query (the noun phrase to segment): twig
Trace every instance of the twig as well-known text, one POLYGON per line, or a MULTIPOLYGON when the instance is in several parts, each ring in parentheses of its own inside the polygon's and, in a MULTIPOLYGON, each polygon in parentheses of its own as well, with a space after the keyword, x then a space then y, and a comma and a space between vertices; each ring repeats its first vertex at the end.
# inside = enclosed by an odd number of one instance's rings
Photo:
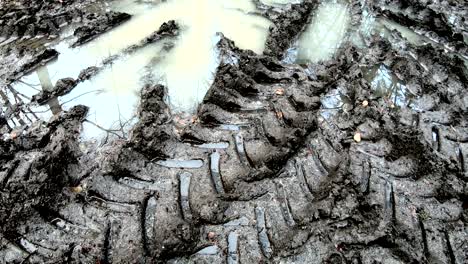
POLYGON ((122 139, 126 139, 120 135, 112 130, 104 128, 101 126, 87 119, 85 119, 85 122, 87 122, 106 132, 110 134, 112 134, 122 139))
POLYGON ((75 97, 69 100, 62 103, 61 106, 70 102, 82 96, 95 92, 103 92, 103 90, 99 89, 98 90, 94 90, 86 92, 75 97))

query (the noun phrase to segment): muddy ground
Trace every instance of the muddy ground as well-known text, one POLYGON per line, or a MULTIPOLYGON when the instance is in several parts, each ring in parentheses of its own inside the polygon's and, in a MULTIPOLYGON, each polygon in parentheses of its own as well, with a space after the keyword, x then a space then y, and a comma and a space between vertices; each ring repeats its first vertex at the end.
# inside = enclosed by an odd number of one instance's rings
MULTIPOLYGON (((378 35, 363 38, 365 45, 360 47, 349 41, 342 44, 334 59, 321 63, 302 65, 281 62, 319 5, 315 0, 287 6, 282 9, 264 7, 262 13, 274 22, 263 56, 239 48, 223 36, 218 44, 222 61, 216 72, 215 80, 193 118, 188 120, 175 119, 166 102, 167 88, 150 82, 142 88, 138 119, 128 139, 115 139, 99 147, 79 140, 80 128, 88 110, 86 106, 77 106, 47 121, 21 122, 14 128, 6 120, 21 114, 24 105, 2 102, 11 111, 2 113, 0 151, 0 263, 468 263, 468 71, 462 58, 467 55, 468 6, 461 1, 351 1, 351 33, 356 31, 365 10, 402 24, 438 42, 417 46, 411 44, 394 30, 389 39, 378 35), (405 91, 381 93, 374 90, 369 73, 383 65, 405 84, 405 91), (330 97, 339 102, 330 105, 330 97)), ((23 43, 37 33, 48 39, 60 30, 60 21, 80 24, 85 19, 100 21, 77 27, 77 46, 128 18, 128 14, 104 14, 94 3, 64 1, 43 1, 25 2, 23 7, 1 2, 0 21, 4 40, 16 35, 19 39, 1 46, 0 85, 3 90, 20 77, 47 60, 59 54, 23 43)), ((171 21, 147 41, 158 41, 164 34, 177 35, 177 26, 171 21)), ((76 79, 62 83, 61 92, 72 89, 76 79)), ((99 69, 87 69, 81 78, 90 78, 99 69)), ((36 98, 48 99, 43 93, 36 98)))

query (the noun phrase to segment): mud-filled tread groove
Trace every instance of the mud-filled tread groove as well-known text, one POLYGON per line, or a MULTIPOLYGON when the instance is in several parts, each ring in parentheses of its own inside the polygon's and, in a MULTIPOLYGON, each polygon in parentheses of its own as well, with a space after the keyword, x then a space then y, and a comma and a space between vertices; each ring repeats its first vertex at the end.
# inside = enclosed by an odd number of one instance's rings
POLYGON ((435 126, 433 126, 432 129, 432 146, 434 150, 439 151, 440 151, 440 144, 441 146, 440 139, 440 133, 439 129, 435 126))
POLYGON ((155 186, 154 182, 141 180, 142 179, 137 179, 128 177, 124 177, 117 180, 120 184, 130 187, 134 189, 141 190, 149 190, 156 191, 158 190, 157 186, 155 186))
POLYGON ((312 152, 311 154, 313 161, 318 169, 319 169, 319 172, 323 175, 328 175, 329 173, 325 167, 324 167, 322 162, 317 152, 313 150, 310 152, 312 152))
POLYGON ((241 162, 246 166, 251 166, 251 164, 248 158, 246 153, 244 144, 244 140, 243 136, 239 133, 235 135, 234 136, 237 154, 241 162))
POLYGON ((184 219, 188 221, 192 221, 192 214, 190 206, 190 198, 189 200, 190 195, 189 193, 192 174, 189 172, 181 172, 183 173, 179 173, 179 183, 180 187, 179 189, 180 195, 180 199, 181 211, 184 219))
POLYGON ((36 245, 32 243, 25 238, 21 238, 20 240, 19 238, 19 244, 23 250, 24 250, 30 254, 34 254, 37 253, 38 249, 36 245))
POLYGON ((223 182, 220 169, 220 162, 221 156, 219 152, 218 151, 214 151, 210 156, 210 164, 211 178, 213 185, 215 189, 218 194, 223 195, 225 194, 225 191, 223 182))
POLYGON ((385 180, 384 195, 385 212, 385 216, 384 220, 386 221, 393 222, 395 221, 396 214, 395 213, 396 209, 394 191, 394 185, 392 181, 390 180, 385 180))
POLYGON ((20 164, 20 160, 15 160, 10 166, 8 169, 6 174, 3 179, 1 184, 1 188, 4 189, 8 183, 9 180, 12 176, 15 171, 19 165, 20 164))
POLYGON ((424 223, 420 216, 418 214, 418 224, 420 229, 422 240, 423 251, 425 256, 429 256, 429 251, 428 247, 427 234, 424 223))
POLYGON ((461 173, 465 173, 466 169, 466 165, 467 166, 465 162, 464 154, 462 149, 459 145, 458 147, 458 160, 460 168, 461 173))
POLYGON ((150 251, 151 253, 151 244, 154 239, 154 227, 155 229, 154 223, 155 225, 156 210, 157 202, 155 197, 153 196, 149 196, 145 202, 142 219, 142 229, 141 227, 143 238, 144 248, 146 253, 149 254, 150 251))
POLYGON ((227 239, 228 244, 227 263, 228 264, 235 264, 239 263, 238 246, 239 241, 239 236, 235 231, 231 231, 233 232, 230 232, 227 239))
POLYGON ((69 250, 64 254, 64 258, 67 264, 72 263, 72 260, 73 252, 75 249, 76 248, 76 244, 72 243, 69 246, 69 250))
POLYGON ((369 193, 370 185, 371 172, 372 172, 371 166, 369 161, 367 158, 362 161, 362 178, 360 184, 360 191, 365 194, 369 193))
POLYGON ((448 256, 451 264, 455 264, 457 263, 455 255, 451 244, 449 235, 447 231, 444 231, 444 239, 446 243, 447 251, 448 256))
POLYGON ((292 227, 296 225, 296 224, 292 216, 288 198, 286 192, 285 188, 282 182, 280 181, 276 181, 276 187, 278 198, 277 198, 279 202, 282 214, 288 226, 292 227))
POLYGON ((306 176, 305 178, 305 173, 303 165, 298 161, 295 161, 296 176, 298 179, 302 188, 303 192, 311 203, 314 198, 313 193, 308 182, 306 176))
POLYGON ((110 264, 111 263, 110 260, 111 242, 111 236, 112 229, 110 221, 107 225, 107 228, 105 232, 105 237, 103 245, 103 249, 101 259, 102 262, 106 264, 110 264))
POLYGON ((122 230, 122 226, 120 221, 118 220, 112 220, 109 224, 108 238, 107 236, 105 244, 107 245, 106 248, 106 259, 108 263, 112 263, 117 261, 118 260, 114 259, 114 255, 118 255, 119 254, 117 248, 115 248, 115 246, 118 242, 121 230, 122 230))
POLYGON ((272 257, 273 253, 272 247, 271 246, 269 237, 267 231, 266 220, 265 209, 261 207, 256 207, 255 210, 257 226, 258 241, 263 254, 268 259, 272 257))

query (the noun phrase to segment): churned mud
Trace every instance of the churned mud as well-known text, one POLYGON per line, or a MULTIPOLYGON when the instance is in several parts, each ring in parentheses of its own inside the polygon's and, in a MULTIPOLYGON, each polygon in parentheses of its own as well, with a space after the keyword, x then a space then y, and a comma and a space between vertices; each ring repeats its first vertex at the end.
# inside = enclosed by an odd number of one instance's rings
POLYGON ((254 0, 82 1, 64 0, 58 1, 0 1, 0 263, 424 263, 466 263, 468 259, 468 65, 468 7, 461 1, 290 1, 254 0))

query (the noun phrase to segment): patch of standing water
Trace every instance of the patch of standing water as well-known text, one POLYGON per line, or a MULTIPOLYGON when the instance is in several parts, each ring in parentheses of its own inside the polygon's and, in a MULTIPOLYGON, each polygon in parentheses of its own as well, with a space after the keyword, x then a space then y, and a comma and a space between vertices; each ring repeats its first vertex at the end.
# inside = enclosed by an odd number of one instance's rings
POLYGON ((415 96, 409 90, 403 82, 390 71, 387 67, 383 65, 379 65, 368 70, 364 76, 370 83, 373 90, 376 95, 381 97, 388 101, 391 106, 406 107, 410 105, 411 99, 415 96))
MULTIPOLYGON (((84 139, 89 139, 103 136, 109 132, 115 135, 124 136, 135 120, 135 110, 138 104, 139 96, 139 90, 143 85, 147 74, 146 69, 159 57, 165 55, 164 42, 161 42, 154 45, 150 45, 139 50, 130 56, 125 56, 103 69, 96 77, 78 84, 71 92, 58 98, 54 98, 48 102, 48 106, 51 111, 44 111, 44 107, 39 107, 35 110, 40 118, 47 120, 54 114, 60 113, 54 109, 68 110, 74 106, 80 104, 89 106, 90 108, 87 118, 88 122, 83 123, 83 131, 82 135, 84 139)), ((52 83, 57 80, 57 72, 51 72, 49 67, 45 66, 37 70, 37 72, 23 79, 22 81, 29 84, 20 83, 14 88, 30 96, 38 92, 30 87, 34 86, 44 90, 49 90, 52 83)), ((73 78, 77 78, 77 73, 73 78)))
POLYGON ((379 19, 379 24, 382 29, 385 33, 382 33, 386 36, 385 34, 389 34, 388 30, 395 30, 397 31, 412 44, 417 45, 421 45, 430 41, 426 38, 416 33, 407 27, 401 25, 397 23, 387 19, 383 19, 379 19))
POLYGON ((260 0, 260 2, 266 5, 280 7, 289 4, 293 4, 300 3, 303 1, 301 0, 260 0))
POLYGON ((325 119, 329 119, 336 115, 340 110, 344 110, 346 104, 350 104, 350 100, 346 94, 346 90, 340 87, 339 86, 338 88, 331 90, 321 98, 321 104, 320 115, 325 119))
POLYGON ((392 31, 396 31, 400 33, 402 37, 406 39, 410 43, 417 46, 423 45, 429 43, 442 48, 449 52, 453 53, 459 57, 466 60, 466 56, 455 51, 451 48, 435 40, 423 35, 412 29, 406 26, 404 26, 396 22, 383 17, 377 18, 364 8, 360 25, 351 37, 352 42, 358 47, 365 48, 366 46, 365 40, 373 35, 378 35, 391 41, 395 41, 392 35, 392 31))
POLYGON ((412 44, 417 45, 421 45, 428 42, 428 39, 416 33, 412 30, 395 22, 385 18, 377 18, 366 8, 364 8, 362 14, 361 22, 354 32, 350 37, 350 39, 357 47, 364 48, 366 47, 366 40, 373 35, 378 35, 384 38, 391 40, 391 31, 395 30, 397 31, 412 44))
MULTIPOLYGON (((235 41, 240 48, 249 49, 262 54, 271 22, 265 18, 248 14, 255 10, 255 5, 249 0, 236 1, 232 0, 177 0, 167 1, 156 4, 140 3, 128 0, 122 2, 114 10, 130 9, 134 16, 128 21, 83 46, 72 49, 68 47, 70 43, 62 42, 55 47, 60 53, 59 59, 47 65, 51 83, 56 83, 59 79, 68 77, 77 78, 80 71, 90 66, 101 66, 103 60, 115 55, 121 56, 92 79, 79 84, 71 93, 60 98, 61 106, 66 110, 74 105, 81 104, 90 106, 90 114, 88 118, 93 124, 86 124, 83 133, 84 138, 100 137, 103 133, 102 128, 113 130, 116 123, 119 127, 133 116, 139 98, 138 93, 142 86, 142 78, 151 77, 156 82, 164 84, 168 87, 170 104, 173 112, 193 112, 211 85, 219 61, 215 45, 218 39, 216 33, 221 32, 227 37, 235 41), (128 47, 138 43, 159 28, 162 23, 171 20, 176 20, 181 27, 180 35, 173 43, 173 48, 167 51, 161 43, 149 45, 131 54, 121 54, 128 47), (137 7, 142 4, 144 8, 137 7)), ((24 83, 40 85, 38 75, 34 73, 22 79, 23 84, 19 83, 15 88, 30 96, 38 92, 24 83)))
POLYGON ((156 164, 157 164, 164 167, 173 168, 188 168, 186 169, 192 168, 190 169, 200 168, 203 166, 203 162, 204 161, 195 159, 196 160, 161 160, 156 162, 156 164))
POLYGON ((310 62, 314 63, 326 60, 331 59, 341 44, 345 36, 350 20, 348 6, 345 4, 334 2, 325 2, 319 6, 310 24, 300 38, 298 44, 297 62, 310 62))
POLYGON ((83 126, 85 134, 90 135, 97 135, 102 132, 102 128, 113 130, 120 135, 129 129, 136 120, 136 110, 139 100, 139 91, 146 81, 147 69, 157 57, 165 55, 164 43, 162 42, 155 45, 148 46, 140 50, 131 56, 125 57, 109 67, 104 69, 96 78, 86 81, 73 90, 68 94, 60 98, 62 104, 67 110, 75 105, 80 104, 91 106, 87 119, 91 122, 85 122, 83 126), (112 90, 108 91, 108 87, 112 87, 112 90))
POLYGON ((162 2, 162 0, 148 1, 141 1, 140 0, 138 4, 135 4, 136 0, 112 0, 114 1, 104 3, 106 7, 106 11, 110 11, 123 12, 131 14, 134 16, 137 15, 142 14, 149 9, 153 8, 156 5, 162 2))
POLYGON ((203 98, 206 92, 211 85, 216 68, 219 62, 215 46, 218 40, 215 36, 217 32, 221 32, 229 38, 234 40, 239 47, 250 49, 258 53, 262 53, 270 22, 262 17, 247 15, 246 11, 251 12, 255 7, 248 1, 222 1, 206 0, 200 1, 184 0, 168 2, 167 12, 173 12, 169 15, 187 28, 181 35, 173 52, 169 53, 166 60, 156 67, 155 76, 168 86, 170 104, 174 112, 194 112, 198 104, 203 98))
POLYGON ((225 149, 229 147, 229 143, 227 142, 220 142, 218 143, 208 143, 197 145, 198 148, 207 149, 225 149))

